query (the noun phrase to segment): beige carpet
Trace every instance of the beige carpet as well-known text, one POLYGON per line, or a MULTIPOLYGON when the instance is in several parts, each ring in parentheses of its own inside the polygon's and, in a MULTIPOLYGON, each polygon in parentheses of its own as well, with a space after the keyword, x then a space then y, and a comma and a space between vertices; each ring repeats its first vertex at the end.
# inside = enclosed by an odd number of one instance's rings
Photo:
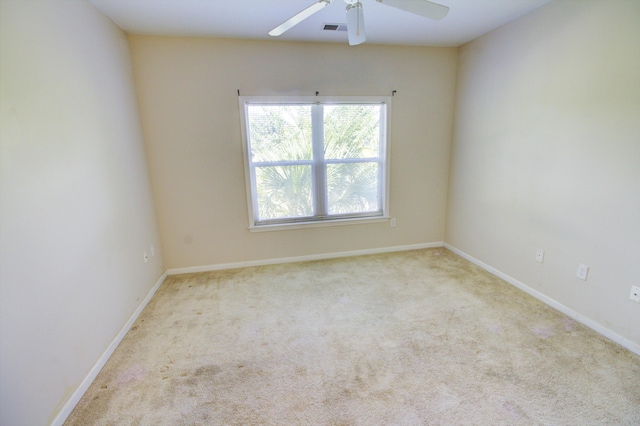
POLYGON ((443 248, 168 277, 69 418, 67 425, 531 425, 640 425, 640 358, 443 248))

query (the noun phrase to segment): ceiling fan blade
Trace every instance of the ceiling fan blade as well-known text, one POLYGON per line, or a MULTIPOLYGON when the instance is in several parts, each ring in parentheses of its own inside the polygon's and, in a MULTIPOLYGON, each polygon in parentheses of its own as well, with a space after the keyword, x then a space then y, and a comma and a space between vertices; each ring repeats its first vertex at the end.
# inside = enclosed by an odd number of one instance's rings
POLYGON ((298 13, 267 33, 271 36, 278 36, 322 9, 331 3, 332 0, 320 0, 298 13))
POLYGON ((376 0, 377 2, 415 14, 434 20, 439 20, 445 17, 448 13, 449 7, 425 0, 376 0))
POLYGON ((347 26, 349 45, 357 45, 362 43, 366 40, 363 11, 362 4, 359 2, 348 5, 346 10, 347 26))

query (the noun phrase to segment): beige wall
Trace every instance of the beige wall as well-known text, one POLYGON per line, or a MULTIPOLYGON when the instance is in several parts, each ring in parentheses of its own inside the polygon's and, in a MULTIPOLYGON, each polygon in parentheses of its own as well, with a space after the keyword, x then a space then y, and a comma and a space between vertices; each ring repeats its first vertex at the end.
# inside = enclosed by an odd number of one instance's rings
POLYGON ((457 53, 453 48, 388 47, 369 45, 350 47, 346 44, 325 44, 131 36, 134 71, 165 256, 169 268, 210 265, 435 242, 443 240, 457 53), (237 92, 246 95, 296 94, 313 95, 317 90, 323 95, 388 95, 397 90, 392 102, 390 214, 397 219, 397 227, 391 228, 388 222, 380 223, 256 233, 249 233, 237 92))
POLYGON ((630 285, 640 285, 640 5, 637 0, 596 1, 586 0, 576 1, 558 0, 461 48, 457 86, 456 114, 448 206, 446 242, 576 311, 587 318, 640 345, 640 305, 629 300, 630 285), (591 267, 586 283, 574 277, 579 262, 591 267), (547 250, 543 265, 534 261, 537 248, 547 250))
POLYGON ((0 337, 0 425, 47 425, 53 420, 162 274, 163 267, 134 90, 126 35, 85 0, 1 0, 0 5, 0 337), (157 254, 145 265, 142 254, 153 243, 157 254))

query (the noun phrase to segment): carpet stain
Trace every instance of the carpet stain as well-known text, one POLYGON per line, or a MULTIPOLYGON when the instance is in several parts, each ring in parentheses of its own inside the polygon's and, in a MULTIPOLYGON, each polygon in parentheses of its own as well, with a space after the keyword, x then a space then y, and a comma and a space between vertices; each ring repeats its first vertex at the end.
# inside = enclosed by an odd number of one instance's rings
MULTIPOLYGON (((196 369, 193 375, 195 378, 204 379, 204 380, 213 378, 222 372, 222 368, 220 366, 213 364, 215 365, 210 365, 202 366, 196 369)), ((238 365, 238 368, 242 368, 244 365, 238 365)))
POLYGON ((565 332, 569 332, 573 331, 576 327, 576 322, 571 319, 563 316, 562 321, 563 329, 565 332))
POLYGON ((532 327, 531 330, 535 335, 543 339, 547 339, 555 335, 555 331, 551 328, 544 326, 539 325, 539 326, 532 327))
POLYGON ((130 367, 123 372, 118 376, 117 383, 121 385, 132 382, 139 382, 143 380, 146 376, 147 372, 144 366, 137 364, 130 367))
POLYGON ((507 411, 511 416, 512 418, 517 420, 522 418, 525 417, 523 412, 515 402, 510 400, 505 400, 502 405, 503 409, 507 411))

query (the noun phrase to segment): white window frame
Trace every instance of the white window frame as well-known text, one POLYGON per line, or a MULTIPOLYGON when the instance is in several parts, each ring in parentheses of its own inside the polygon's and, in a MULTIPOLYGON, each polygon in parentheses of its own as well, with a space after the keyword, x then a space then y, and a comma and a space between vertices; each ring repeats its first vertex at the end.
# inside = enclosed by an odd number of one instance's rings
MULTIPOLYGON (((389 221, 390 154, 390 132, 391 96, 340 96, 336 97, 322 96, 240 96, 239 100, 246 189, 249 223, 249 230, 253 232, 304 228, 311 227, 356 224, 389 221), (347 217, 335 216, 293 219, 271 224, 258 223, 258 211, 255 174, 255 168, 250 159, 248 108, 249 104, 302 104, 306 105, 327 104, 380 104, 384 106, 381 110, 380 124, 381 148, 379 175, 379 180, 382 184, 379 195, 382 212, 371 213, 353 214, 347 217)), ((333 161, 322 159, 322 163, 306 161, 292 162, 287 162, 287 165, 307 165, 312 164, 315 168, 313 176, 323 175, 324 171, 320 170, 325 162, 329 163, 333 161)), ((313 138, 323 138, 323 125, 318 126, 316 121, 313 127, 313 138)), ((315 200, 318 191, 317 185, 323 185, 324 179, 314 179, 313 195, 315 200)), ((317 200, 323 210, 327 208, 323 204, 325 200, 317 200)), ((350 160, 336 160, 335 163, 344 163, 350 160)), ((323 152, 314 152, 314 156, 319 155, 323 156, 323 152)), ((312 121, 317 118, 312 111, 312 121)))

